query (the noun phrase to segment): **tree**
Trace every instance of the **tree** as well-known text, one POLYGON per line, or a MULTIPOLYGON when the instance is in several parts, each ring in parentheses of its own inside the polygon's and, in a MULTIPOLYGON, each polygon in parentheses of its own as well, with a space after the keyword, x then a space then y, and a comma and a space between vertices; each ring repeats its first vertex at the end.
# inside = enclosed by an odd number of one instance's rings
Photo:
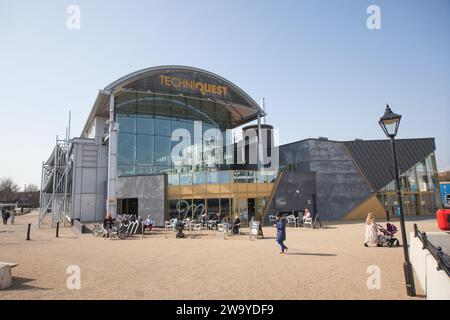
POLYGON ((34 192, 39 191, 38 185, 37 187, 35 184, 29 184, 25 186, 25 190, 23 191, 28 192, 34 192))
POLYGON ((19 191, 20 187, 9 177, 5 178, 5 177, 0 179, 0 201, 8 202, 13 200, 15 196, 15 193, 19 191))
POLYGON ((439 177, 439 181, 442 182, 446 182, 450 181, 450 171, 443 171, 438 173, 439 177))

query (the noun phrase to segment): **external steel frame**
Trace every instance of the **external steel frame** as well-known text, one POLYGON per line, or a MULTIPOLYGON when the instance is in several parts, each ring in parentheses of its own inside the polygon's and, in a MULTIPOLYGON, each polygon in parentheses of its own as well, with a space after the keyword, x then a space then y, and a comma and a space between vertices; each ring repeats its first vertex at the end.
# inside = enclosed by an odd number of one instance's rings
POLYGON ((72 194, 71 190, 73 170, 72 167, 73 162, 72 155, 72 143, 70 137, 70 120, 71 116, 69 111, 69 125, 66 129, 66 135, 65 139, 59 139, 57 135, 55 146, 51 155, 47 162, 42 163, 41 187, 40 200, 39 220, 38 223, 39 227, 43 224, 48 212, 50 214, 50 226, 55 227, 57 222, 64 223, 70 221, 71 201, 72 194))

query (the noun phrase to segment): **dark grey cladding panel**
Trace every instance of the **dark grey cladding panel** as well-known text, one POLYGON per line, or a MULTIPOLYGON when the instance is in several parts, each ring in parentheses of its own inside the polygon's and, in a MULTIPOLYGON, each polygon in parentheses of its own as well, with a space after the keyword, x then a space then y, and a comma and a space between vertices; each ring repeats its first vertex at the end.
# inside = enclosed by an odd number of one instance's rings
MULTIPOLYGON (((374 190, 377 191, 384 187, 394 179, 394 174, 392 160, 391 146, 389 140, 362 141, 349 141, 344 143, 351 156, 371 185, 374 190)), ((399 170, 403 173, 417 163, 425 158, 435 150, 435 143, 434 138, 424 138, 422 139, 402 139, 396 140, 396 147, 399 170)))
POLYGON ((283 212, 303 210, 304 208, 308 208, 311 212, 315 211, 313 207, 313 198, 316 191, 315 173, 311 172, 299 172, 285 171, 282 176, 274 193, 272 200, 268 205, 268 213, 273 214, 278 211, 283 212), (307 203, 309 199, 311 203, 307 203))
POLYGON ((304 140, 296 142, 280 146, 279 151, 280 165, 291 165, 301 163, 309 162, 309 140, 304 140))
MULTIPOLYGON (((323 220, 339 220, 347 213, 371 195, 371 189, 370 187, 347 151, 343 142, 314 139, 308 139, 280 147, 280 165, 285 166, 294 163, 296 171, 314 173, 315 199, 315 209, 320 215, 323 220)), ((274 195, 275 202, 272 205, 271 209, 301 210, 305 205, 304 198, 300 197, 295 201, 291 200, 293 196, 288 192, 294 188, 294 184, 290 182, 290 176, 282 178, 274 195)), ((303 176, 299 175, 299 179, 305 179, 303 176)))
POLYGON ((342 173, 344 172, 326 173, 316 173, 316 186, 317 209, 318 212, 324 220, 339 220, 347 213, 371 195, 370 189, 362 176, 358 173, 342 173))
POLYGON ((329 160, 334 161, 351 160, 343 147, 341 142, 313 139, 315 140, 309 140, 310 149, 309 152, 309 161, 320 161, 329 160))
POLYGON ((311 161, 310 165, 310 169, 311 171, 327 173, 337 173, 335 172, 344 173, 350 173, 357 174, 359 173, 357 168, 353 162, 354 161, 348 160, 346 161, 311 161))

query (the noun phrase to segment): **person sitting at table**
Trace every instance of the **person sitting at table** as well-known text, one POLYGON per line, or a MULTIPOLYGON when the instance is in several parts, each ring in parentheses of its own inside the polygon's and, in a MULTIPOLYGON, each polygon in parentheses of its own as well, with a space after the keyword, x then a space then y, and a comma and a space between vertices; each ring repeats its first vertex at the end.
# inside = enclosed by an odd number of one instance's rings
POLYGON ((236 214, 234 223, 233 224, 233 234, 239 234, 239 232, 241 221, 239 218, 240 217, 236 214))
POLYGON ((152 230, 152 227, 154 224, 153 218, 152 220, 149 214, 146 219, 144 221, 144 230, 147 229, 150 231, 152 230))
POLYGON ((308 209, 306 208, 305 207, 304 213, 302 219, 302 223, 305 223, 305 220, 311 218, 312 216, 308 209))
POLYGON ((201 221, 203 225, 206 225, 208 220, 208 215, 206 211, 205 210, 201 216, 201 221))
POLYGON ((218 230, 218 226, 221 222, 221 217, 219 212, 216 213, 216 219, 215 217, 216 223, 216 230, 218 230))

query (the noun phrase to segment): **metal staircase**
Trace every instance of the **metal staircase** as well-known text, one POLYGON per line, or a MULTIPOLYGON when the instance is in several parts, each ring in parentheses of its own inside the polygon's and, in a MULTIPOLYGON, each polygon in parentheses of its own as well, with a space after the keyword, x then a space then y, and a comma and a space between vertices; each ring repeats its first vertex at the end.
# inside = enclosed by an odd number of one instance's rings
POLYGON ((70 112, 69 115, 69 126, 66 130, 66 136, 64 140, 56 138, 56 143, 52 153, 47 161, 42 164, 41 188, 40 201, 39 222, 38 220, 39 228, 45 221, 49 214, 51 228, 55 226, 57 222, 63 223, 67 220, 70 220, 69 215, 71 208, 72 182, 73 174, 72 144, 70 138, 70 112))

